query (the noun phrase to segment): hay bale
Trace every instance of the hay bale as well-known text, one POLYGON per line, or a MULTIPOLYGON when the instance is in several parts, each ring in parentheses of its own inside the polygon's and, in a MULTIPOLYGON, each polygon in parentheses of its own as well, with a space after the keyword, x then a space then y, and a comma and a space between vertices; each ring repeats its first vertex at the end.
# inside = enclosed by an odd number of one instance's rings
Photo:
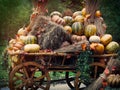
POLYGON ((38 44, 40 45, 42 49, 49 49, 53 50, 57 49, 61 46, 63 42, 67 41, 67 42, 71 43, 71 36, 67 33, 65 31, 62 26, 55 23, 51 21, 50 20, 48 17, 42 16, 38 16, 33 26, 31 32, 30 30, 29 34, 37 36, 38 40, 38 44))

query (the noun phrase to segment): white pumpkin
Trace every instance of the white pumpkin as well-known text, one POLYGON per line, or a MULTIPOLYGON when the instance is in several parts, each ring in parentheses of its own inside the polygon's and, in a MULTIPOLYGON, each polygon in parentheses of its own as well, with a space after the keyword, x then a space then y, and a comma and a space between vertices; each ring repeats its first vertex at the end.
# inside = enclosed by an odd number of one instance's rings
POLYGON ((27 52, 32 53, 39 52, 40 48, 41 47, 37 44, 28 44, 24 46, 24 51, 27 52))
POLYGON ((95 36, 90 36, 89 41, 89 42, 94 43, 99 43, 100 42, 100 38, 101 37, 97 36, 93 35, 95 36))

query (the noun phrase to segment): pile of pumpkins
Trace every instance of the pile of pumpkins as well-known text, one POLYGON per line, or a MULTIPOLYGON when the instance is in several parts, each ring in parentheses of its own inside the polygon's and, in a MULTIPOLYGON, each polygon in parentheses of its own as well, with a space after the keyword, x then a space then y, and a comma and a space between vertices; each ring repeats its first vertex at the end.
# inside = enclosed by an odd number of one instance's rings
MULTIPOLYGON (((80 11, 78 11, 74 12, 72 16, 64 16, 63 18, 61 12, 55 11, 50 14, 51 20, 52 21, 56 22, 57 24, 61 24, 63 27, 64 31, 71 35, 71 39, 73 43, 78 42, 84 40, 84 39, 89 40, 90 44, 90 49, 94 51, 95 54, 113 53, 117 53, 116 52, 119 48, 119 44, 117 42, 113 41, 112 40, 112 36, 110 34, 106 34, 100 37, 101 36, 96 36, 97 29, 95 25, 94 24, 90 24, 86 26, 84 26, 84 24, 85 20, 91 15, 87 15, 86 13, 86 9, 84 8, 80 11)), ((41 49, 40 45, 37 44, 37 38, 35 36, 27 34, 30 32, 25 28, 23 27, 24 28, 20 28, 18 31, 15 39, 11 39, 9 42, 9 46, 8 51, 13 52, 11 53, 17 52, 19 53, 21 51, 32 53, 39 52, 40 48, 41 49)), ((99 10, 97 11, 96 11, 95 15, 97 18, 101 18, 101 14, 99 10)))
MULTIPOLYGON (((91 35, 95 35, 97 31, 96 26, 94 24, 90 24, 84 27, 84 23, 87 19, 88 17, 89 19, 90 15, 86 14, 86 10, 84 7, 81 11, 77 11, 72 14, 72 16, 62 16, 62 14, 60 12, 56 11, 52 12, 50 15, 52 19, 51 20, 59 24, 63 25, 65 31, 71 34, 80 36, 85 35, 86 37, 90 37, 91 35)), ((101 17, 101 14, 99 10, 97 10, 95 15, 96 17, 101 18, 100 15, 101 17)))
POLYGON ((31 35, 27 35, 28 33, 26 29, 27 28, 20 28, 18 31, 15 39, 12 39, 9 41, 8 52, 13 53, 20 53, 22 51, 26 52, 31 53, 39 52, 40 48, 40 45, 37 44, 37 38, 35 36, 31 35))
POLYGON ((102 54, 106 53, 109 54, 116 53, 117 52, 119 48, 119 44, 117 42, 113 41, 112 40, 112 35, 108 34, 105 34, 101 37, 97 36, 93 35, 95 36, 90 36, 89 41, 91 44, 90 45, 90 49, 94 51, 95 54, 102 54))
MULTIPOLYGON (((71 41, 72 39, 73 43, 78 42, 84 39, 89 40, 90 44, 90 49, 96 54, 102 54, 106 53, 108 54, 115 53, 117 52, 119 48, 119 44, 117 42, 113 41, 112 40, 112 35, 108 34, 104 34, 103 36, 98 36, 96 35, 97 31, 96 25, 92 24, 89 24, 85 26, 84 23, 90 16, 89 14, 86 14, 86 9, 84 8, 80 11, 78 11, 74 12, 72 16, 63 16, 62 18, 62 14, 60 12, 56 11, 52 12, 50 15, 52 19, 52 21, 57 22, 55 23, 61 24, 66 32, 71 35, 71 41)), ((101 16, 101 14, 100 10, 97 10, 95 14, 95 17, 103 19, 101 16)), ((103 26, 106 30, 106 27, 103 23, 103 26)))

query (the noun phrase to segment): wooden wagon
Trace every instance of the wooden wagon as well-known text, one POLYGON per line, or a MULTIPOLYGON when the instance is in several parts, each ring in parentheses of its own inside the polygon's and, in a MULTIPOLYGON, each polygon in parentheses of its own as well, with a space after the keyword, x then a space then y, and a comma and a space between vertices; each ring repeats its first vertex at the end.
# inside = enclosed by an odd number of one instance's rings
MULTIPOLYGON (((65 76, 66 80, 66 82, 70 88, 77 90, 79 90, 79 88, 81 81, 79 78, 80 74, 80 71, 76 71, 76 68, 77 58, 79 54, 78 53, 70 54, 64 53, 46 52, 41 52, 37 53, 15 53, 9 54, 12 56, 17 55, 19 59, 19 63, 12 68, 9 74, 9 84, 10 90, 49 90, 51 81, 49 73, 51 71, 58 71, 62 72, 64 71, 66 72, 65 76), (70 79, 69 72, 74 72, 75 74, 75 78, 73 79, 72 80, 74 80, 74 83, 71 82, 71 77, 70 79), (67 58, 70 56, 72 58, 67 58)), ((98 67, 105 68, 106 65, 100 62, 95 61, 89 65, 95 67, 93 73, 94 71, 94 78, 96 78, 98 69, 98 67)), ((103 55, 92 55, 91 57, 95 58, 96 59, 104 59, 105 62, 107 62, 111 56, 117 56, 117 54, 105 54, 103 55)))

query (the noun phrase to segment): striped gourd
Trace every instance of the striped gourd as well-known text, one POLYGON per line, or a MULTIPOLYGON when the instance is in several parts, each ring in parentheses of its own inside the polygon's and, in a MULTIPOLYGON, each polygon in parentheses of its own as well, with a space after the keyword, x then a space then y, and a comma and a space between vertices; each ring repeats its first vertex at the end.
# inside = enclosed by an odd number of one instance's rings
POLYGON ((73 18, 70 16, 64 16, 63 18, 65 21, 66 26, 67 25, 71 25, 73 21, 73 18))
POLYGON ((26 36, 25 44, 36 44, 37 42, 37 38, 36 37, 32 35, 27 35, 29 36, 26 36))
POLYGON ((80 22, 75 22, 72 24, 72 28, 73 34, 80 35, 84 34, 83 33, 83 24, 80 22))
POLYGON ((86 37, 89 37, 96 34, 97 30, 96 26, 92 24, 90 24, 85 27, 85 32, 84 33, 86 37))

